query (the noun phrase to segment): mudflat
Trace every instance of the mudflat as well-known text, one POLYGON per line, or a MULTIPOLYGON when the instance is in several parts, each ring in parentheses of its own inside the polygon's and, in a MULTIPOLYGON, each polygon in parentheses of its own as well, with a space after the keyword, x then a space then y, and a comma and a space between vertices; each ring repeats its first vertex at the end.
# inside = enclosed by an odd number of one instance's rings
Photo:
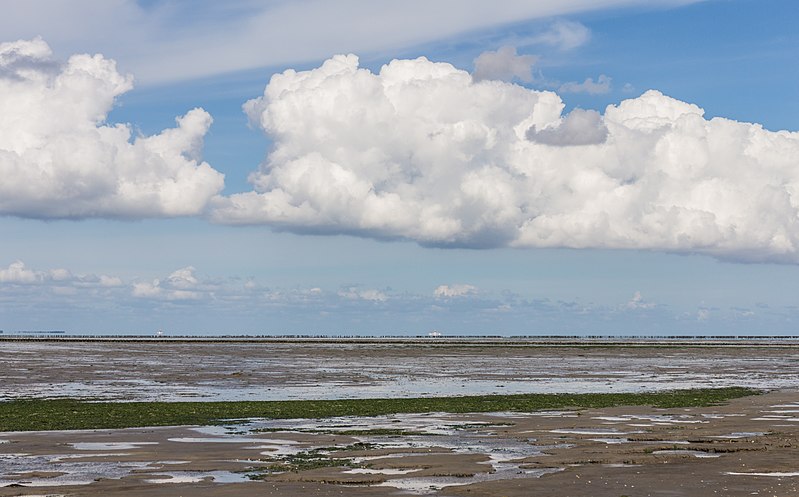
POLYGON ((572 346, 545 342, 470 340, 267 341, 239 342, 210 341, 178 342, 152 340, 139 342, 107 341, 57 341, 49 342, 0 340, 0 400, 24 397, 58 397, 153 401, 202 400, 288 400, 539 393, 624 392, 739 386, 766 389, 799 387, 799 342, 736 341, 726 346, 679 341, 647 346, 647 342, 632 342, 633 346, 621 346, 589 341, 572 346))
POLYGON ((7 399, 23 397, 26 391, 37 397, 67 396, 125 400, 287 399, 304 393, 311 398, 411 396, 427 377, 435 379, 427 394, 511 393, 660 390, 680 387, 751 386, 768 392, 705 407, 669 408, 634 406, 530 412, 391 414, 373 417, 231 420, 220 425, 97 430, 0 433, 0 496, 33 495, 76 496, 341 496, 435 495, 440 496, 632 496, 799 495, 799 350, 793 346, 719 347, 537 347, 350 344, 3 343, 0 393, 7 399))

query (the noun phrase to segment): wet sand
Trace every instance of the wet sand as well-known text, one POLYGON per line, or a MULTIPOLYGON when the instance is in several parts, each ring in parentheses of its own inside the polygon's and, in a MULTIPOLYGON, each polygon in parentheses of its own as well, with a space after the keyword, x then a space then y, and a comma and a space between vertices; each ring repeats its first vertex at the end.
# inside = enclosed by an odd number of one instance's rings
POLYGON ((351 343, 321 343, 312 341, 239 343, 235 342, 8 342, 0 340, 0 400, 23 397, 65 397, 155 401, 200 400, 270 400, 400 397, 530 393, 632 392, 668 389, 737 386, 771 389, 799 387, 799 345, 782 343, 754 345, 735 341, 732 346, 605 347, 589 342, 584 346, 521 346, 479 341, 463 343, 444 340, 351 343))
POLYGON ((462 496, 631 496, 799 495, 799 351, 795 348, 552 348, 349 345, 177 344, 4 344, 0 391, 7 399, 26 392, 58 394, 59 384, 80 384, 99 397, 110 391, 121 399, 168 398, 218 399, 220 389, 269 399, 298 394, 356 396, 415 385, 432 374, 455 393, 473 381, 492 393, 509 393, 506 389, 591 388, 595 391, 654 390, 695 382, 692 386, 755 385, 775 390, 712 407, 671 409, 633 407, 528 413, 457 414, 438 413, 356 418, 236 421, 222 427, 184 427, 54 432, 0 433, 0 495, 127 496, 395 496, 409 495, 462 496), (312 469, 300 470, 310 460, 312 469))

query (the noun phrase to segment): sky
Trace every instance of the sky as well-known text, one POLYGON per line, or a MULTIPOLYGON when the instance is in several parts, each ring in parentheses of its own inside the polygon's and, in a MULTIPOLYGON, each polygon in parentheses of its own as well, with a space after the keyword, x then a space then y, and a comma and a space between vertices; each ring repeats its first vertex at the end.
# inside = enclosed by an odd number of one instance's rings
POLYGON ((423 335, 433 330, 452 335, 799 335, 799 132, 799 33, 795 28, 799 5, 785 0, 621 0, 499 1, 233 0, 226 2, 171 0, 0 0, 0 330, 63 330, 75 334, 182 334, 423 335))

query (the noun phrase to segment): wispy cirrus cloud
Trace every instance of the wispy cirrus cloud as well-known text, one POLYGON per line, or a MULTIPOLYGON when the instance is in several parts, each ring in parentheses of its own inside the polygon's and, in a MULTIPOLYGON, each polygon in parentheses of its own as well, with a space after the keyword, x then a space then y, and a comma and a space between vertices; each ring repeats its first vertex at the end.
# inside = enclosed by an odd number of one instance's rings
POLYGON ((561 50, 572 50, 588 43, 591 37, 591 32, 586 26, 579 22, 561 19, 553 22, 547 29, 542 32, 535 34, 519 42, 526 44, 542 44, 551 46, 561 50))
MULTIPOLYGON (((382 0, 343 0, 335 2, 320 0, 269 1, 231 0, 224 2, 187 2, 179 0, 140 2, 133 0, 83 0, 76 2, 53 0, 28 0, 24 2, 5 2, 0 22, 0 32, 10 39, 42 36, 67 52, 101 51, 120 61, 125 69, 134 72, 145 84, 201 77, 232 71, 324 59, 332 53, 396 51, 433 41, 462 36, 512 23, 550 18, 609 8, 651 6, 653 2, 641 0, 597 0, 539 1, 505 0, 489 3, 476 0, 455 0, 390 2, 382 0)), ((569 49, 586 42, 587 32, 577 22, 561 20, 554 23, 532 38, 534 42, 569 49)), ((680 6, 695 0, 658 0, 658 6, 680 6)))

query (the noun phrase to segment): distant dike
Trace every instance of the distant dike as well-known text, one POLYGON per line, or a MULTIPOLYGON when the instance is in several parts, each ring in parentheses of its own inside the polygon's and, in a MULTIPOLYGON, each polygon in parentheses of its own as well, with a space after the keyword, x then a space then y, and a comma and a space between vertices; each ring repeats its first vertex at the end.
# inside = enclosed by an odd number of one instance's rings
POLYGON ((156 343, 238 343, 332 345, 354 344, 375 345, 403 344, 408 345, 463 346, 546 347, 589 347, 593 346, 640 347, 662 346, 667 347, 749 347, 753 346, 774 347, 799 347, 799 335, 716 335, 712 336, 682 335, 625 336, 619 335, 545 335, 511 336, 489 335, 482 336, 466 335, 369 336, 347 335, 163 335, 73 335, 64 332, 15 332, 6 334, 0 331, 0 342, 112 342, 116 343, 133 342, 156 343))

